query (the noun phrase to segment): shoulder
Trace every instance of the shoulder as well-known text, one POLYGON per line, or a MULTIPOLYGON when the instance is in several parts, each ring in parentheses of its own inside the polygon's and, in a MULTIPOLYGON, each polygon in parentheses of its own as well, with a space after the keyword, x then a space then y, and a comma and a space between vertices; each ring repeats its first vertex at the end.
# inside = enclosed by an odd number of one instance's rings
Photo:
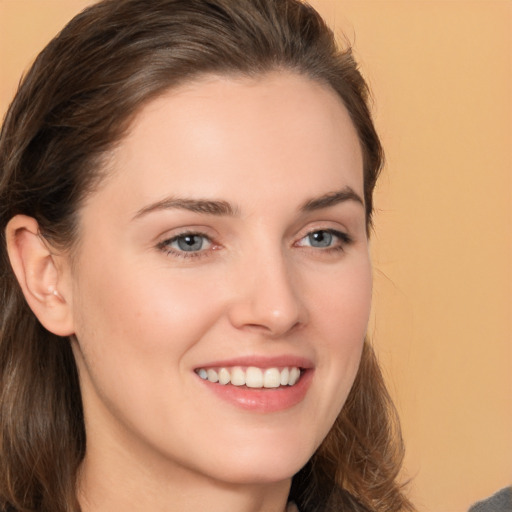
POLYGON ((487 499, 477 502, 470 508, 468 512, 512 512, 512 485, 499 491, 487 499))

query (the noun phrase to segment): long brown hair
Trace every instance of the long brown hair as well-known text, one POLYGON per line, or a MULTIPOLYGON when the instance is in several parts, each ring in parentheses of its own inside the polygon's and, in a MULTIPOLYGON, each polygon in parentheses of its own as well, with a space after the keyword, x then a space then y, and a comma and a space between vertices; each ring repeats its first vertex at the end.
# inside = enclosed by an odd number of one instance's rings
MULTIPOLYGON (((45 330, 28 307, 11 270, 6 251, 5 226, 14 215, 23 214, 36 218, 42 234, 55 245, 69 249, 77 239, 77 213, 82 202, 102 178, 103 159, 122 138, 130 122, 143 105, 170 88, 205 74, 257 76, 281 68, 309 77, 334 89, 348 110, 359 137, 364 157, 364 192, 368 227, 373 209, 372 194, 382 163, 382 149, 368 109, 368 89, 348 48, 339 49, 332 32, 313 8, 296 0, 105 0, 77 15, 41 53, 22 82, 6 116, 0 136, 0 376, 0 508, 19 511, 70 512, 79 510, 75 489, 77 473, 87 445, 78 377, 69 341, 45 330)), ((336 510, 392 512, 413 510, 397 482, 402 456, 402 444, 396 416, 372 350, 365 342, 361 365, 350 395, 331 432, 306 466, 294 477, 291 494, 303 511, 336 510)))

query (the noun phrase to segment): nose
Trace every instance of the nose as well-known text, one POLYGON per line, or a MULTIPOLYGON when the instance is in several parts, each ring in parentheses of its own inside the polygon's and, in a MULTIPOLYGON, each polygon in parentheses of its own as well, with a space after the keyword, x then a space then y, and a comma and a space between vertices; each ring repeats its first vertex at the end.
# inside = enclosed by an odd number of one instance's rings
POLYGON ((299 276, 293 270, 279 251, 267 256, 257 252, 249 260, 242 264, 234 277, 233 284, 234 296, 229 308, 229 318, 232 325, 238 329, 257 330, 270 337, 277 337, 282 336, 306 324, 308 320, 308 313, 304 300, 300 292, 299 276))

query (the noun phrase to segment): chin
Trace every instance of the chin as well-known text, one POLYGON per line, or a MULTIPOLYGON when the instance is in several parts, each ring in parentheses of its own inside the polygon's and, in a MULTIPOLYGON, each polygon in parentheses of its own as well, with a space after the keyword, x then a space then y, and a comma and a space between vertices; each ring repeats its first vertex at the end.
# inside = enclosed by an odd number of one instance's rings
POLYGON ((221 471, 217 470, 215 478, 234 485, 263 485, 282 482, 289 480, 304 466, 308 459, 306 459, 302 464, 288 464, 284 463, 278 464, 271 462, 264 464, 252 464, 242 465, 221 471))
POLYGON ((212 468, 215 477, 233 484, 265 484, 281 482, 292 478, 308 461, 315 451, 313 448, 307 449, 304 444, 291 443, 288 448, 284 442, 279 448, 272 444, 264 446, 255 443, 251 448, 238 450, 231 448, 230 454, 222 458, 222 465, 216 457, 217 464, 212 468))

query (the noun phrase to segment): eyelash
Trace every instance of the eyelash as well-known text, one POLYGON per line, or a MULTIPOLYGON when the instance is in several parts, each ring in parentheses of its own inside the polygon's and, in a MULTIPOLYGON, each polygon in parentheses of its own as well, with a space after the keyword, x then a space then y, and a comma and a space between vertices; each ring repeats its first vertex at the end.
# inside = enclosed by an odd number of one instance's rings
POLYGON ((187 237, 199 237, 208 242, 211 246, 215 247, 214 243, 209 236, 203 233, 195 231, 187 231, 165 240, 158 244, 158 248, 168 255, 183 258, 194 258, 208 256, 210 251, 213 250, 212 247, 208 249, 201 249, 197 251, 186 251, 172 248, 171 244, 187 237))
MULTIPOLYGON (((195 231, 188 231, 179 234, 171 238, 164 240, 157 245, 157 248, 170 256, 175 256, 179 258, 192 258, 205 257, 210 255, 212 251, 218 248, 209 236, 203 233, 195 231), (176 249, 171 247, 173 243, 178 242, 187 237, 199 237, 206 241, 211 246, 205 250, 201 248, 196 251, 188 251, 176 249)), ((299 241, 295 242, 294 246, 299 247, 305 247, 311 249, 317 249, 324 253, 337 252, 343 252, 347 246, 353 243, 353 239, 346 233, 332 229, 315 229, 305 234, 299 241), (308 238, 316 233, 327 233, 339 241, 333 245, 325 247, 317 247, 309 245, 300 245, 299 242, 308 238)))
POLYGON ((308 247, 314 249, 318 249, 324 252, 335 252, 344 251, 346 247, 352 243, 353 239, 346 233, 338 230, 332 229, 315 229, 310 231, 298 241, 295 245, 302 247, 308 247), (321 233, 330 235, 339 240, 336 244, 333 240, 334 244, 326 247, 305 246, 299 245, 299 242, 306 239, 317 233, 321 233))

